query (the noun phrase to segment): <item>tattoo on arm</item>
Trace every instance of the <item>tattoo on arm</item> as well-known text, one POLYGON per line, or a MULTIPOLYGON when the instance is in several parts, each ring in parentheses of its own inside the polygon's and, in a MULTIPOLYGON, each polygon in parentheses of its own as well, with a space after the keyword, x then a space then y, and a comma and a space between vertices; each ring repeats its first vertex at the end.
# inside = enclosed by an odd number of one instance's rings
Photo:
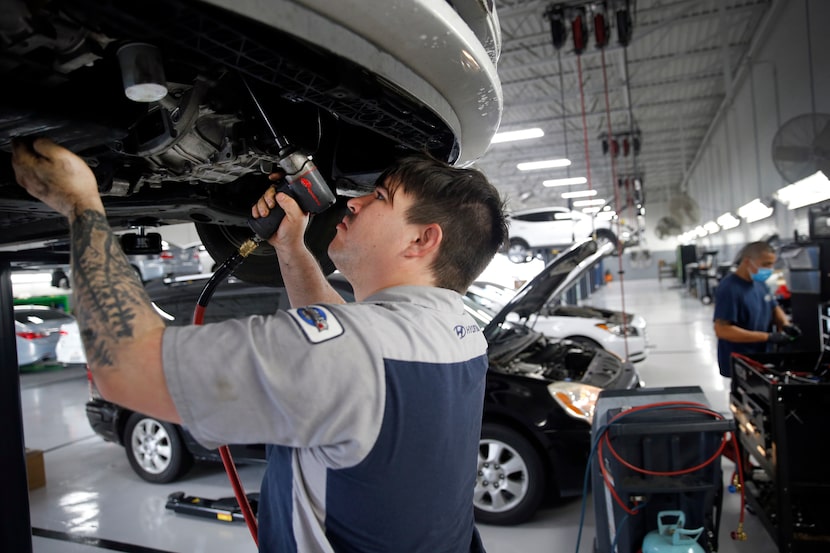
POLYGON ((119 340, 133 338, 135 331, 136 317, 144 310, 149 309, 150 301, 137 274, 129 263, 110 227, 104 213, 93 210, 86 210, 76 215, 71 225, 71 251, 72 277, 79 325, 90 363, 99 368, 115 368, 114 352, 119 340))

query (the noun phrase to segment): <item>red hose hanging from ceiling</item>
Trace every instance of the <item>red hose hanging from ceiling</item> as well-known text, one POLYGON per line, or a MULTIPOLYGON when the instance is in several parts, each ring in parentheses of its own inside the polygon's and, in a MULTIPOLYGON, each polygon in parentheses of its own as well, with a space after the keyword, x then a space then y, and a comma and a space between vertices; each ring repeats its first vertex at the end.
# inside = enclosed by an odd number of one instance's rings
MULTIPOLYGON (((629 357, 628 342, 628 317, 625 306, 624 277, 622 252, 623 248, 620 230, 620 196, 619 187, 617 183, 616 164, 615 156, 613 154, 609 157, 611 161, 612 185, 614 189, 615 205, 615 210, 617 213, 617 237, 618 241, 617 248, 621 302, 621 309, 624 315, 623 332, 626 361, 629 357)), ((608 136, 613 138, 610 110, 610 105, 605 54, 604 46, 601 50, 601 57, 604 86, 607 127, 608 136)))
POLYGON ((581 103, 581 110, 583 129, 583 134, 584 148, 586 163, 586 174, 588 189, 592 189, 591 167, 590 160, 590 154, 586 116, 584 92, 582 71, 581 56, 577 55, 578 78, 581 103))

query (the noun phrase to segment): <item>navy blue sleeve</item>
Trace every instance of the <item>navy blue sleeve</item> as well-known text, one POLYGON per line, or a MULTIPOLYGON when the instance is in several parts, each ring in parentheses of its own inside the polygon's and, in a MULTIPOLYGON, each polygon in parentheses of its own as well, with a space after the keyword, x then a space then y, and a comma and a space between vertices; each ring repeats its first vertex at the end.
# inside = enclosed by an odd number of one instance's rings
POLYGON ((720 320, 727 321, 734 324, 738 319, 738 299, 735 288, 727 277, 718 286, 716 294, 713 320, 720 320))

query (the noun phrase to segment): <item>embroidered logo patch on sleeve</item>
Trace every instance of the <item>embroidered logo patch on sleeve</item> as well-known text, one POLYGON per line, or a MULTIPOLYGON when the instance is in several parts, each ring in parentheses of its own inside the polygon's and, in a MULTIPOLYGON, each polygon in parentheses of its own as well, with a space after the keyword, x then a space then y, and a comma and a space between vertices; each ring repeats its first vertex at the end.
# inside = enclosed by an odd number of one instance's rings
POLYGON ((332 312, 324 307, 313 305, 287 311, 295 321, 311 343, 319 343, 334 338, 343 334, 344 330, 338 319, 334 316, 332 312))

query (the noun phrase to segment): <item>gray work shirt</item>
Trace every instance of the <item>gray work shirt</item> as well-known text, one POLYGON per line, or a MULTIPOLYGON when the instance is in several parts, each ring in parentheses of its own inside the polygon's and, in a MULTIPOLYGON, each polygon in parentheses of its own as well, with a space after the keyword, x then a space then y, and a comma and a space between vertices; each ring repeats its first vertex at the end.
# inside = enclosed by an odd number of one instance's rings
POLYGON ((453 552, 482 550, 473 521, 472 502, 487 361, 485 339, 456 292, 433 287, 398 287, 385 290, 360 303, 341 305, 317 305, 196 327, 170 327, 164 332, 163 363, 169 389, 185 427, 207 448, 227 443, 268 443, 268 467, 262 485, 258 516, 261 551, 396 551, 453 552))

